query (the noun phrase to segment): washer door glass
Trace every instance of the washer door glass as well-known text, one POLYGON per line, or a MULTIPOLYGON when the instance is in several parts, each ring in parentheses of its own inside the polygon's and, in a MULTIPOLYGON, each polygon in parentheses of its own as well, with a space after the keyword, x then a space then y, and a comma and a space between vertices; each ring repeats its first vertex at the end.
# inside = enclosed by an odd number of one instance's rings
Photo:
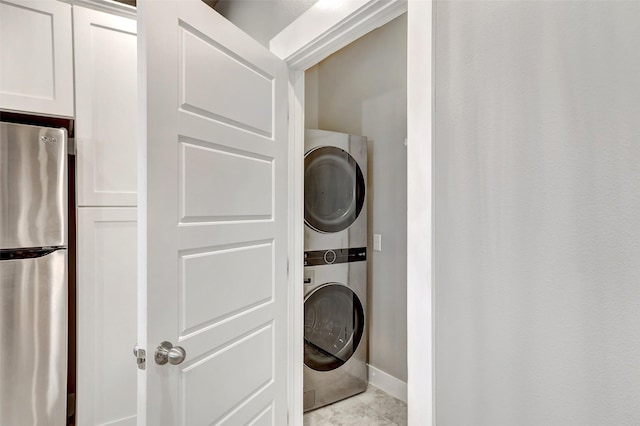
POLYGON ((329 371, 337 368, 344 364, 355 352, 361 340, 364 330, 364 312, 361 302, 354 292, 346 286, 335 283, 330 283, 317 289, 306 298, 304 305, 304 361, 307 366, 318 371, 329 371))
POLYGON ((363 206, 365 195, 365 181, 361 170, 356 161, 345 151, 337 147, 325 146, 310 151, 305 157, 304 193, 305 203, 305 222, 312 228, 318 231, 330 233, 342 231, 350 226, 357 218, 363 206))

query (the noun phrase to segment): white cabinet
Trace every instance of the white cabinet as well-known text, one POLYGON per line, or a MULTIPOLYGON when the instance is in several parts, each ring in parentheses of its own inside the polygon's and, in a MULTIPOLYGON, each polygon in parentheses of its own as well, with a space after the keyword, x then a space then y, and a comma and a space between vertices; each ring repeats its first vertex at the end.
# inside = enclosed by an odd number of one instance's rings
POLYGON ((77 375, 76 424, 83 426, 132 426, 136 425, 137 369, 132 350, 137 341, 137 263, 136 204, 137 166, 136 162, 137 80, 137 57, 136 20, 74 5, 73 10, 73 28, 75 52, 76 121, 75 132, 76 143, 78 224, 77 229, 77 375))
POLYGON ((74 112, 71 5, 57 1, 29 0, 0 0, 0 109, 18 111, 36 114, 72 117, 74 112))
POLYGON ((0 109, 31 114, 74 117, 74 70, 75 74, 75 136, 77 147, 77 287, 77 371, 76 424, 82 426, 135 426, 137 410, 137 371, 132 349, 137 341, 137 271, 136 180, 137 59, 136 20, 54 0, 0 0, 0 109))
POLYGON ((137 61, 136 20, 81 7, 74 6, 73 16, 74 22, 76 99, 76 134, 78 173, 78 206, 136 206, 137 166, 136 162, 137 74, 137 61))
POLYGON ((78 208, 77 291, 77 397, 76 424, 84 426, 104 425, 117 426, 136 426, 137 379, 136 363, 131 350, 137 342, 137 266, 137 245, 136 208, 78 208))

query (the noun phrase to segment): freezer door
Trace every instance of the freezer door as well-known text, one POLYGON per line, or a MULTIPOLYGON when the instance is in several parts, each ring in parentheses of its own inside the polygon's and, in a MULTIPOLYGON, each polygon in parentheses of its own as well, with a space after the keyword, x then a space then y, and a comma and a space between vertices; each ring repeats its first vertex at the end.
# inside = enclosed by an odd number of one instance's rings
POLYGON ((67 251, 63 249, 35 259, 0 260, 0 426, 66 426, 67 368, 67 251))
POLYGON ((56 129, 0 122, 0 249, 67 245, 66 228, 67 194, 67 172, 66 168, 67 148, 67 137, 65 129, 56 129))

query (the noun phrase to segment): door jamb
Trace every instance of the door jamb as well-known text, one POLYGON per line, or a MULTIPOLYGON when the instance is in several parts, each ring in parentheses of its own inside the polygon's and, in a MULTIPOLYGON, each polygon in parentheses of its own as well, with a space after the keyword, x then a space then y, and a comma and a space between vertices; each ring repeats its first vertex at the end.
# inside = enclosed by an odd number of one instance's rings
POLYGON ((303 402, 303 285, 303 214, 304 114, 305 70, 373 30, 408 12, 407 99, 408 104, 407 223, 407 299, 408 417, 409 425, 435 425, 433 360, 432 275, 432 113, 433 106, 432 71, 433 60, 432 51, 432 0, 366 0, 350 1, 320 0, 306 12, 272 39, 270 45, 271 51, 286 62, 289 68, 289 179, 288 210, 289 214, 288 337, 288 355, 289 375, 287 379, 289 424, 302 424, 303 402))

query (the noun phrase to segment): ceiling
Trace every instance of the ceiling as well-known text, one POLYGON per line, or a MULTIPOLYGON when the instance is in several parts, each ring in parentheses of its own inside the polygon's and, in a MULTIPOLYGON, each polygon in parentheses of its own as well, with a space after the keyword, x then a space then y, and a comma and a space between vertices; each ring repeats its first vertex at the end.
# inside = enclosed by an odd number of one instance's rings
MULTIPOLYGON (((113 0, 117 2, 118 2, 132 6, 136 7, 136 0, 113 0)), ((218 2, 218 0, 201 0, 208 5, 213 8, 218 2)))

